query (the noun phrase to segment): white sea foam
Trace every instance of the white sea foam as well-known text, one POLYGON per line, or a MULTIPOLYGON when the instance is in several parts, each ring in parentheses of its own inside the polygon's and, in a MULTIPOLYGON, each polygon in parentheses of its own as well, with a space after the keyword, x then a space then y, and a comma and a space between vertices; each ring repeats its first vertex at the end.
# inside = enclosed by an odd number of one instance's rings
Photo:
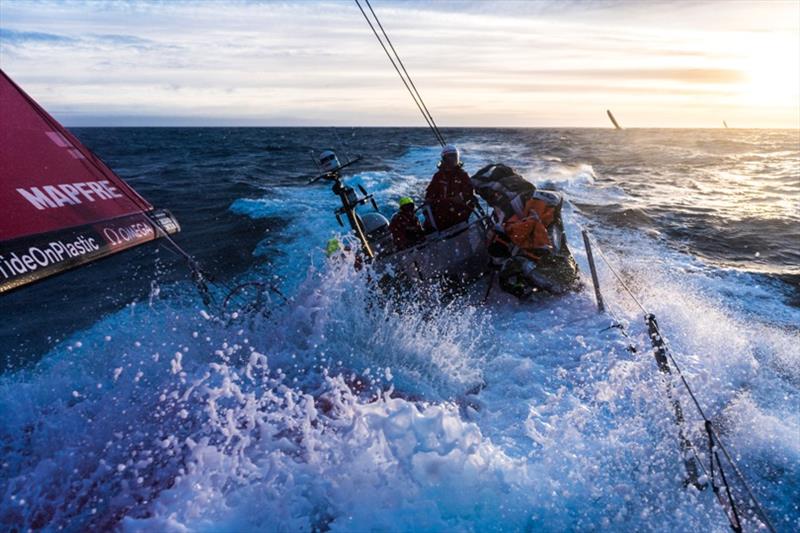
MULTIPOLYGON (((495 289, 483 307, 484 281, 463 299, 430 308, 427 301, 410 299, 400 306, 374 298, 365 287, 366 271, 355 272, 347 262, 327 262, 318 247, 337 226, 319 212, 336 205, 328 190, 284 190, 296 206, 297 222, 283 248, 291 302, 274 308, 270 317, 248 316, 229 322, 204 310, 195 298, 172 299, 159 292, 151 304, 112 315, 61 343, 36 369, 0 377, 3 452, 0 519, 16 529, 65 526, 75 529, 115 528, 132 531, 482 530, 725 529, 726 522, 710 491, 686 489, 675 429, 639 312, 601 263, 601 280, 608 303, 626 324, 640 353, 632 354, 608 316, 597 314, 590 291, 523 305, 495 289)), ((656 313, 684 371, 775 520, 788 529, 799 524, 786 494, 795 494, 799 460, 797 391, 800 375, 798 331, 752 319, 752 312, 725 297, 741 280, 735 273, 719 272, 668 248, 662 241, 614 228, 595 232, 607 254, 646 306, 656 313)), ((433 147, 404 155, 413 175, 366 173, 358 177, 371 186, 392 175, 392 183, 378 190, 385 202, 425 182, 433 147)), ((589 168, 563 168, 553 183, 568 194, 586 194, 597 185, 589 168)), ((591 222, 569 204, 565 208, 571 247, 586 273, 579 229, 591 222)), ((238 205, 251 216, 267 216, 281 205, 258 201, 238 205)), ((681 394, 694 440, 704 442, 687 397, 681 394)), ((770 311, 791 321, 797 312, 774 301, 770 311)), ((750 299, 768 298, 770 287, 748 288, 750 299)), ((466 145, 464 157, 481 157, 466 145)))

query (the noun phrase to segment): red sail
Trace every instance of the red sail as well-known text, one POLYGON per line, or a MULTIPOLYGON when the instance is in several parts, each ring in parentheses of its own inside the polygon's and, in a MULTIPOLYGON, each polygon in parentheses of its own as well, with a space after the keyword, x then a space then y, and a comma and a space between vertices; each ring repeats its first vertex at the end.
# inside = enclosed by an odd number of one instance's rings
MULTIPOLYGON (((0 293, 41 278, 157 238, 164 233, 152 219, 153 207, 122 180, 0 70, 0 196, 2 203, 0 214, 0 293)), ((179 230, 176 222, 173 229, 179 230)))

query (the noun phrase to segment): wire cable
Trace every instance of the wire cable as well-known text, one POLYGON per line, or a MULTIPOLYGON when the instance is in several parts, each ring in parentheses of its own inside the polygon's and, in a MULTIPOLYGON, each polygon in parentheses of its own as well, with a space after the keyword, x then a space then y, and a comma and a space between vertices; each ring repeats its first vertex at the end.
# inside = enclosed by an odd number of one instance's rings
MULTIPOLYGON (((716 457, 716 462, 719 467, 720 476, 725 489, 732 515, 726 512, 731 528, 735 531, 742 531, 741 520, 721 463, 715 449, 715 442, 721 451, 734 472, 735 476, 744 488, 758 515, 764 526, 773 533, 776 531, 768 516, 719 436, 711 421, 706 415, 700 403, 678 364, 666 339, 655 320, 655 316, 646 309, 608 259, 596 241, 592 239, 595 248, 612 274, 635 303, 644 312, 646 321, 651 321, 657 334, 663 342, 664 351, 669 359, 704 423, 709 442, 712 486, 721 505, 725 507, 714 480, 714 462, 716 457)), ((708 471, 699 459, 697 460, 708 476, 708 471)), ((692 452, 697 456, 693 446, 691 446, 692 452)))
POLYGON ((431 121, 424 109, 422 104, 418 100, 406 79, 378 33, 369 17, 358 0, 354 0, 359 9, 370 27, 373 33, 389 59, 392 65, 400 77, 410 95, 439 143, 442 147, 447 144, 438 129, 431 121))
POLYGON ((421 95, 417 89, 410 74, 407 71, 399 55, 396 51, 387 33, 383 27, 377 15, 373 9, 369 0, 364 0, 378 25, 383 35, 396 58, 411 85, 431 123, 436 131, 441 141, 443 142, 444 138, 435 122, 433 117, 423 100, 421 95))

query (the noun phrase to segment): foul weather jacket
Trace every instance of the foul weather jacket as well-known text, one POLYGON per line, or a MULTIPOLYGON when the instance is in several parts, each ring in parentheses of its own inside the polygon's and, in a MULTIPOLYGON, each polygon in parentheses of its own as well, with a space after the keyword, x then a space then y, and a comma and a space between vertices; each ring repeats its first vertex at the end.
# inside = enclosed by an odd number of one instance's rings
POLYGON ((426 190, 426 200, 432 210, 437 230, 441 231, 467 220, 472 211, 475 202, 474 195, 474 189, 467 173, 460 167, 449 169, 441 168, 436 172, 426 190))
POLYGON ((425 234, 421 225, 415 214, 413 204, 402 206, 392 219, 389 227, 396 250, 401 250, 415 245, 424 240, 425 234))
POLYGON ((521 213, 513 215, 502 224, 507 240, 498 235, 497 240, 509 246, 513 255, 523 255, 536 261, 542 256, 552 252, 553 248, 548 232, 548 228, 555 220, 556 212, 555 207, 540 199, 532 198, 526 202, 521 213))

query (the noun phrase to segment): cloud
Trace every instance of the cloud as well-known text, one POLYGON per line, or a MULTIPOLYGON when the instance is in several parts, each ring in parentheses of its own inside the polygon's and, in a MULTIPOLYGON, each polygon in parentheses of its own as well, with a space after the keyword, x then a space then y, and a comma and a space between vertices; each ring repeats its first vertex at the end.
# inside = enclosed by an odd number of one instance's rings
MULTIPOLYGON (((47 108, 70 123, 139 124, 138 116, 160 123, 250 124, 334 124, 420 125, 422 120, 356 7, 352 3, 308 0, 295 2, 4 2, 0 52, 1 67, 47 108)), ((454 125, 605 125, 604 107, 632 105, 644 124, 680 120, 695 126, 724 111, 728 118, 742 124, 764 117, 797 117, 797 102, 789 98, 759 98, 745 95, 754 65, 771 69, 755 52, 771 51, 763 29, 787 26, 786 6, 761 10, 757 5, 660 3, 596 2, 401 2, 372 2, 438 122, 454 125), (706 105, 708 112, 701 116, 695 107, 690 106, 706 105), (738 105, 742 110, 739 118, 729 110, 738 105)), ((798 71, 793 61, 784 60, 779 68, 798 71)))
POLYGON ((17 31, 0 27, 0 42, 4 44, 21 45, 28 43, 45 43, 49 44, 60 43, 72 43, 75 39, 62 35, 42 32, 30 31, 17 31))
POLYGON ((531 70, 524 73, 536 77, 587 78, 613 80, 654 81, 670 81, 691 84, 712 84, 735 83, 744 81, 748 78, 744 73, 736 69, 714 68, 645 68, 605 69, 586 68, 582 69, 531 70))
POLYGON ((138 47, 153 46, 157 44, 155 41, 132 35, 116 34, 97 34, 89 33, 74 37, 66 35, 33 31, 18 31, 0 27, 0 39, 4 44, 23 47, 30 44, 52 44, 78 46, 89 46, 108 45, 126 47, 138 47))
POLYGON ((89 34, 89 40, 97 42, 102 42, 119 45, 140 47, 145 46, 152 46, 156 44, 155 41, 131 35, 113 34, 89 34))

